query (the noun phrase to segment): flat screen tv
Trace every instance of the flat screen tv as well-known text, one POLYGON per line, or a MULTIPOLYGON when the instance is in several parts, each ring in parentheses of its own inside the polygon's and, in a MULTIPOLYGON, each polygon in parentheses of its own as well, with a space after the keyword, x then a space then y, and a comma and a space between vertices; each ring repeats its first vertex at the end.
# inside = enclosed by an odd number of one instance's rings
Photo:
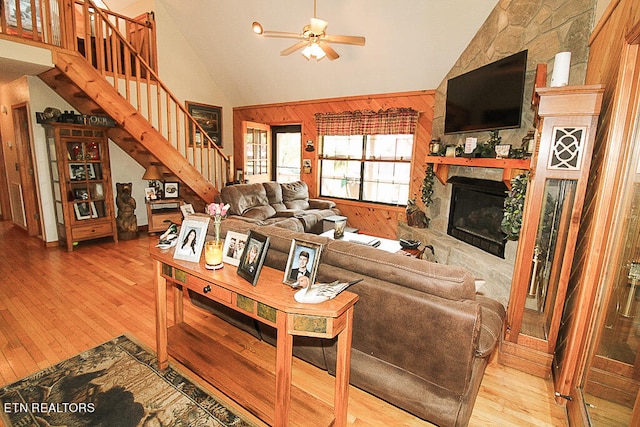
POLYGON ((448 80, 446 102, 445 125, 445 134, 514 128, 520 128, 527 59, 527 50, 520 52, 448 80))

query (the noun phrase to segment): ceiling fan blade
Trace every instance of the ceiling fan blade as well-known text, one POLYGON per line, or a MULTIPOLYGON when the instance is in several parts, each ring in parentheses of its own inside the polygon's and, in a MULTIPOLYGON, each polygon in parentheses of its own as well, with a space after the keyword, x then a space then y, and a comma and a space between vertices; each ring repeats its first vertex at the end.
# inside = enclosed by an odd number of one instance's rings
POLYGON ((329 60, 334 60, 339 58, 340 56, 330 45, 323 41, 320 41, 318 44, 320 48, 324 51, 326 55, 329 60))
POLYGON ((322 40, 333 43, 348 44, 352 45, 365 46, 365 37, 356 36, 336 35, 326 35, 322 40))
POLYGON ((281 51, 280 55, 282 56, 286 56, 302 48, 308 44, 309 43, 305 40, 304 40, 297 43, 282 51, 281 51))
POLYGON ((271 31, 264 31, 262 35, 266 37, 271 37, 290 38, 294 38, 301 39, 305 38, 304 36, 298 33, 289 32, 271 31))

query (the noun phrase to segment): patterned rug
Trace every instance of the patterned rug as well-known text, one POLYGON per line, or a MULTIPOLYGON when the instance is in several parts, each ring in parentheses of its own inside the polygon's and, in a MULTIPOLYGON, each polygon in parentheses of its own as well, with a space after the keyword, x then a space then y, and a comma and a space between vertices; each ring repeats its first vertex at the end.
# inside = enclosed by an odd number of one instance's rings
POLYGON ((9 385, 0 388, 0 417, 7 426, 63 426, 74 427, 97 426, 112 427, 159 426, 226 426, 243 427, 256 425, 235 414, 215 398, 170 367, 163 371, 159 370, 155 355, 125 336, 121 336, 108 342, 9 385))

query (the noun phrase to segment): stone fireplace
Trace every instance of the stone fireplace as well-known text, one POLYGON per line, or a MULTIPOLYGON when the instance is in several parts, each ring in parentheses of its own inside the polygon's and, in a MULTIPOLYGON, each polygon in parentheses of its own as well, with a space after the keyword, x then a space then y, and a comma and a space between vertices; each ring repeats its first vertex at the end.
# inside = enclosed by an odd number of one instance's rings
MULTIPOLYGON (((450 179, 446 186, 436 181, 434 185, 433 204, 426 210, 427 216, 431 219, 429 228, 410 227, 405 223, 400 223, 398 229, 398 238, 421 240, 422 244, 433 246, 433 259, 440 263, 465 267, 479 280, 477 288, 478 292, 496 299, 506 307, 508 303, 518 241, 505 241, 503 248, 499 250, 502 254, 493 254, 471 244, 452 236, 448 232, 450 222, 449 217, 453 202, 454 184, 471 182, 479 185, 484 191, 490 187, 492 192, 501 192, 505 194, 468 197, 466 202, 477 202, 475 206, 487 215, 495 216, 497 199, 493 199, 492 213, 486 213, 487 206, 484 202, 489 196, 503 198, 506 194, 506 187, 502 181, 502 169, 495 169, 479 167, 451 166, 449 173, 450 179)), ((470 215, 478 215, 472 209, 470 215)))

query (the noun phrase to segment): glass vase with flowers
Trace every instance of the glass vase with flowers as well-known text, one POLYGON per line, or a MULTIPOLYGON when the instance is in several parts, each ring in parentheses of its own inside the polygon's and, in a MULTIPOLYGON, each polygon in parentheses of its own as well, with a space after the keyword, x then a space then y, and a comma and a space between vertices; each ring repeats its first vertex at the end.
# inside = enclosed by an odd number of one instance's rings
POLYGON ((220 228, 222 220, 226 215, 229 208, 229 204, 217 203, 212 203, 206 206, 206 213, 210 215, 213 220, 214 228, 214 240, 212 240, 205 242, 205 267, 208 269, 218 269, 223 267, 223 262, 222 262, 224 242, 220 239, 220 228))

